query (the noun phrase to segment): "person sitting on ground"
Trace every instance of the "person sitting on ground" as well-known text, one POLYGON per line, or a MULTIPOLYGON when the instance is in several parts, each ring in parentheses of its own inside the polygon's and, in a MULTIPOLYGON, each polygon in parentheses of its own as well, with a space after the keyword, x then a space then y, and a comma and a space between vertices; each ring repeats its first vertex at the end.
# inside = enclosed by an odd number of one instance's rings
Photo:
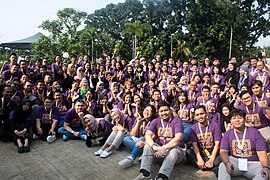
POLYGON ((75 103, 74 107, 67 111, 64 121, 64 126, 59 128, 58 131, 59 134, 62 135, 63 141, 65 141, 69 139, 80 139, 85 140, 87 139, 86 132, 84 127, 85 127, 83 119, 84 116, 89 113, 86 109, 86 104, 84 100, 82 99, 76 99, 74 103, 75 103))
POLYGON ((242 110, 236 109, 231 111, 230 116, 230 121, 233 128, 227 131, 224 135, 221 141, 220 150, 220 156, 223 163, 220 164, 219 169, 218 180, 224 180, 231 179, 232 176, 243 176, 249 179, 259 179, 263 180, 265 179, 269 179, 270 175, 269 165, 268 161, 267 152, 267 146, 265 141, 263 137, 258 130, 253 127, 246 126, 246 113, 242 110))
POLYGON ((10 116, 12 132, 13 132, 13 138, 15 145, 19 146, 18 147, 18 153, 28 152, 30 151, 30 147, 29 147, 31 140, 29 129, 31 123, 32 111, 30 101, 29 99, 23 99, 19 105, 15 108, 15 110, 11 112, 10 116))
POLYGON ((118 149, 121 144, 123 141, 124 135, 126 135, 129 131, 130 133, 133 124, 133 120, 127 115, 123 114, 120 109, 116 108, 115 108, 111 110, 111 117, 113 121, 114 127, 112 128, 112 132, 103 146, 96 152, 95 153, 96 156, 101 156, 99 157, 105 158, 111 155, 113 150, 116 149, 118 149))
POLYGON ((2 97, 0 100, 1 103, 0 104, 1 105, 0 110, 0 140, 5 141, 12 141, 12 133, 10 129, 10 119, 9 119, 11 111, 13 111, 17 105, 16 102, 11 99, 11 98, 13 91, 11 86, 5 86, 2 91, 2 97))
POLYGON ((167 102, 161 101, 158 105, 158 113, 159 117, 153 120, 148 128, 146 132, 145 139, 145 144, 143 152, 140 171, 140 175, 134 179, 152 178, 150 172, 154 157, 160 158, 164 158, 160 169, 156 179, 168 179, 170 175, 173 170, 175 164, 185 161, 185 154, 183 148, 184 148, 183 133, 183 128, 182 121, 178 118, 174 117, 170 108, 170 106, 167 102))
POLYGON ((90 114, 86 114, 83 119, 85 124, 85 129, 87 137, 86 144, 87 147, 89 147, 97 145, 103 145, 111 133, 113 125, 104 119, 97 119, 91 115, 90 114))
POLYGON ((57 107, 53 106, 54 97, 48 96, 44 98, 44 105, 40 106, 36 109, 36 129, 34 130, 35 134, 39 134, 38 135, 42 141, 45 141, 52 142, 57 139, 56 138, 57 126, 58 122, 60 119, 59 111, 57 107), (54 136, 53 139, 54 140, 47 140, 52 137, 50 136, 54 136))
POLYGON ((145 143, 145 139, 144 137, 146 130, 149 126, 152 120, 155 119, 156 113, 155 107, 152 105, 150 105, 146 107, 143 112, 143 117, 140 116, 136 118, 136 119, 133 124, 133 127, 131 131, 131 135, 129 136, 124 137, 124 138, 123 142, 125 146, 132 150, 131 154, 127 157, 119 162, 119 165, 124 168, 126 168, 132 166, 134 160, 143 152, 143 148, 145 143))
POLYGON ((190 134, 191 142, 192 140, 193 149, 189 149, 187 152, 187 156, 190 161, 194 164, 198 166, 198 168, 206 170, 207 169, 212 169, 216 174, 218 169, 217 168, 221 161, 219 157, 218 157, 220 141, 222 136, 221 137, 220 125, 215 121, 210 122, 210 118, 207 118, 207 114, 205 106, 201 105, 199 105, 195 107, 195 119, 196 119, 198 123, 194 124, 191 128, 190 134))

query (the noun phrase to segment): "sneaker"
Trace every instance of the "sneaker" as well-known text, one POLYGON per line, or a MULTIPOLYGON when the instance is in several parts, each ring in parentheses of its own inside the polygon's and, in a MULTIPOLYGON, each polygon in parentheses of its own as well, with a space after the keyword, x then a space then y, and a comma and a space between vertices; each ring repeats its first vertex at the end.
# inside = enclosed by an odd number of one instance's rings
POLYGON ((109 157, 112 153, 112 151, 108 151, 104 150, 104 151, 100 156, 100 157, 105 158, 109 157))
POLYGON ((151 175, 151 174, 147 177, 142 174, 144 173, 140 173, 140 175, 139 175, 135 178, 132 180, 136 180, 145 179, 152 180, 151 175))
POLYGON ((80 138, 85 141, 87 140, 87 136, 85 134, 81 134, 83 135, 80 135, 80 138))
POLYGON ((118 163, 122 168, 127 168, 132 166, 134 160, 130 157, 128 157, 122 160, 118 163))
POLYGON ((165 176, 165 178, 163 174, 163 176, 159 174, 155 177, 155 180, 169 180, 168 177, 165 176))
POLYGON ((94 153, 96 156, 100 156, 104 151, 105 150, 100 149, 94 153))
POLYGON ((23 153, 24 151, 24 147, 22 146, 20 147, 18 147, 18 153, 23 153))
POLYGON ((30 147, 28 146, 24 146, 23 149, 25 153, 31 152, 30 151, 30 147))
POLYGON ((68 136, 64 135, 63 135, 62 139, 64 140, 62 141, 67 141, 68 140, 68 136))
POLYGON ((39 139, 39 135, 38 137, 37 135, 33 133, 32 135, 32 139, 35 140, 39 139))
POLYGON ((55 141, 56 140, 56 136, 54 135, 49 135, 47 138, 47 142, 51 143, 55 141))

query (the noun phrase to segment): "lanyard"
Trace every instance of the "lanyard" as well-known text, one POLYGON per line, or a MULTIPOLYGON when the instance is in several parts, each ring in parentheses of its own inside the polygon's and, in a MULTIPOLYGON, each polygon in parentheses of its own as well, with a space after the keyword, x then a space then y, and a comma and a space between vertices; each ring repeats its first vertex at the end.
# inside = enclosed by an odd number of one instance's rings
MULTIPOLYGON (((5 105, 4 100, 4 96, 2 99, 2 105, 1 109, 4 109, 4 105, 5 107, 4 103, 5 105)), ((9 101, 6 106, 9 106, 10 102, 11 101, 9 101)))
POLYGON ((180 110, 179 108, 180 114, 180 119, 184 118, 183 117, 184 111, 186 107, 186 105, 183 105, 183 107, 180 103, 180 110))
MULTIPOLYGON (((264 93, 262 93, 262 96, 260 101, 263 101, 264 97, 264 93)), ((258 97, 256 95, 256 101, 258 104, 259 100, 258 97)))
POLYGON ((254 119, 254 115, 255 105, 253 102, 253 106, 252 111, 251 113, 246 105, 246 107, 247 113, 251 115, 252 124, 253 128, 255 126, 254 119))
MULTIPOLYGON (((51 107, 49 115, 49 119, 53 118, 52 117, 52 109, 51 107)), ((47 113, 47 109, 45 107, 45 109, 47 113)))
POLYGON ((56 106, 58 108, 60 108, 61 105, 63 101, 62 99, 60 103, 59 102, 58 104, 56 100, 56 106))
POLYGON ((218 84, 219 80, 219 75, 214 75, 214 82, 217 82, 218 84))
POLYGON ((146 130, 148 127, 151 121, 148 122, 146 126, 145 125, 145 121, 143 121, 143 123, 141 127, 142 131, 142 135, 144 135, 146 130))
POLYGON ((265 71, 262 75, 262 77, 258 72, 258 75, 259 81, 260 79, 263 83, 264 85, 264 81, 265 71))
POLYGON ((234 128, 234 133, 236 140, 237 138, 238 146, 237 146, 242 152, 242 156, 244 152, 244 145, 246 133, 247 128, 245 126, 244 135, 243 133, 242 143, 241 143, 237 134, 234 128))
POLYGON ((162 130, 164 139, 164 143, 166 143, 167 133, 168 128, 169 126, 169 122, 171 121, 168 122, 164 133, 164 123, 162 119, 161 120, 162 130))
POLYGON ((200 123, 198 123, 199 130, 202 138, 203 140, 202 144, 204 147, 206 143, 207 133, 208 133, 209 121, 208 121, 206 129, 204 134, 203 134, 200 123))

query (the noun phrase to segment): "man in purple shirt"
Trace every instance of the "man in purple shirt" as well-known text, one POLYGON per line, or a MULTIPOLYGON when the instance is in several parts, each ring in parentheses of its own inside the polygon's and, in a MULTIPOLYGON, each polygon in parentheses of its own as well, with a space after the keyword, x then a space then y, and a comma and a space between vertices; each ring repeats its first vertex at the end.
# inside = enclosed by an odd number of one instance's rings
POLYGON ((254 102, 259 103, 260 103, 262 100, 264 104, 268 104, 270 103, 270 99, 266 97, 266 93, 264 93, 263 88, 263 84, 260 80, 256 80, 251 83, 251 88, 253 93, 252 97, 254 102))
POLYGON ((270 131, 270 128, 268 128, 270 124, 270 119, 269 121, 270 115, 270 108, 262 101, 260 101, 257 103, 254 102, 251 95, 249 91, 245 90, 247 91, 242 91, 240 95, 242 102, 242 104, 237 108, 246 112, 246 123, 250 126, 260 130, 261 128, 265 128, 266 126, 270 131))
POLYGON ((86 109, 86 105, 85 101, 81 99, 77 99, 75 102, 75 104, 74 108, 71 109, 66 112, 66 115, 64 121, 64 127, 60 127, 58 131, 59 135, 63 135, 63 141, 65 141, 69 139, 69 138, 74 139, 79 139, 86 140, 87 138, 85 128, 84 130, 85 125, 83 119, 83 118, 86 114, 90 114, 86 109))
POLYGON ((143 152, 140 173, 140 175, 134 179, 152 178, 150 173, 152 162, 153 164, 154 157, 159 158, 164 158, 163 162, 156 179, 168 179, 170 175, 173 170, 175 163, 179 163, 185 161, 185 154, 182 148, 184 147, 183 136, 183 126, 181 121, 179 118, 173 117, 170 106, 167 102, 161 101, 158 105, 158 113, 159 117, 153 120, 147 130, 145 137, 146 141, 143 152))
POLYGON ((230 114, 231 118, 230 121, 233 128, 227 131, 224 135, 221 141, 220 150, 220 156, 223 162, 219 167, 219 172, 218 179, 222 180, 231 179, 231 176, 243 176, 249 179, 262 179, 260 180, 269 179, 270 173, 268 163, 267 150, 267 146, 262 136, 258 130, 252 127, 247 127, 245 120, 246 114, 243 110, 235 109, 230 114))
POLYGON ((195 124, 191 127, 190 136, 192 143, 193 147, 193 151, 191 148, 187 153, 187 157, 191 160, 190 161, 195 164, 201 169, 213 169, 214 172, 216 172, 218 166, 220 162, 221 162, 219 157, 218 156, 219 146, 221 138, 221 135, 220 126, 217 122, 213 121, 210 123, 209 119, 207 119, 207 114, 205 106, 201 105, 195 107, 195 119, 199 122, 195 124))

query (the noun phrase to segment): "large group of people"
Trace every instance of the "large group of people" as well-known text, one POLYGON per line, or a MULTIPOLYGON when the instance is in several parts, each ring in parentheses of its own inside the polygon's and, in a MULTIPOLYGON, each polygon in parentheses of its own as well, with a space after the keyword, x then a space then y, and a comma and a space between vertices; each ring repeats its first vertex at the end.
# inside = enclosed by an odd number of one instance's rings
POLYGON ((102 158, 107 158, 122 145, 130 149, 130 154, 118 163, 123 168, 131 167, 136 157, 141 160, 140 175, 134 179, 152 179, 151 168, 155 158, 162 163, 158 173, 154 179, 168 179, 171 174, 176 163, 189 163, 203 170, 211 170, 216 173, 219 179, 229 179, 233 176, 244 176, 249 179, 270 179, 270 173, 267 155, 270 139, 270 67, 264 59, 259 60, 257 57, 245 58, 240 62, 234 57, 225 65, 221 65, 220 59, 216 58, 212 60, 207 57, 202 60, 202 64, 194 57, 187 61, 170 58, 161 58, 160 54, 148 60, 142 58, 129 61, 117 57, 112 59, 108 56, 99 57, 96 62, 90 61, 88 54, 78 57, 73 54, 69 60, 63 61, 61 55, 56 55, 52 62, 47 58, 31 61, 30 57, 26 56, 18 62, 17 55, 13 53, 1 68, 0 83, 1 98, 0 119, 0 140, 5 141, 13 141, 18 148, 18 153, 26 153, 30 151, 30 146, 33 139, 38 139, 52 143, 61 137, 64 142, 70 139, 80 139, 84 141, 87 147, 99 146, 99 150, 93 154, 102 158))

